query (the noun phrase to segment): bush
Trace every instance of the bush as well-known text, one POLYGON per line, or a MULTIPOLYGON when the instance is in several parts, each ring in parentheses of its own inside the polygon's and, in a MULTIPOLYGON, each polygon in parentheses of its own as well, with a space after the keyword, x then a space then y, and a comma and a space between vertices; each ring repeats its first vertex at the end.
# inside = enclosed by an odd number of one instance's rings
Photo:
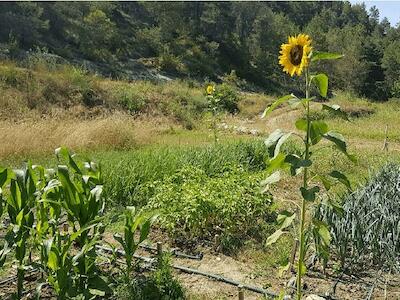
POLYGON ((220 108, 227 111, 230 113, 235 113, 239 111, 238 107, 238 103, 240 99, 240 98, 236 89, 230 85, 225 83, 222 84, 217 86, 216 85, 215 97, 219 99, 219 105, 222 107, 220 108))
POLYGON ((128 84, 123 84, 125 85, 121 85, 115 90, 114 91, 113 96, 117 98, 118 103, 122 108, 127 110, 132 113, 139 112, 144 108, 146 104, 146 100, 143 94, 136 89, 132 86, 128 84))
POLYGON ((391 90, 391 96, 395 98, 400 98, 400 80, 398 80, 394 82, 391 90))
POLYGON ((253 174, 246 172, 240 167, 229 167, 220 176, 210 177, 202 169, 192 166, 186 166, 181 169, 171 176, 161 181, 156 181, 146 186, 152 191, 153 195, 149 200, 147 209, 160 209, 161 213, 160 219, 162 228, 166 229, 170 235, 179 240, 186 241, 197 241, 198 239, 213 240, 217 233, 220 237, 219 243, 223 250, 228 251, 240 246, 246 238, 252 237, 260 240, 264 237, 266 224, 273 221, 271 205, 272 201, 271 195, 263 195, 260 191, 260 181, 266 177, 263 172, 253 174))

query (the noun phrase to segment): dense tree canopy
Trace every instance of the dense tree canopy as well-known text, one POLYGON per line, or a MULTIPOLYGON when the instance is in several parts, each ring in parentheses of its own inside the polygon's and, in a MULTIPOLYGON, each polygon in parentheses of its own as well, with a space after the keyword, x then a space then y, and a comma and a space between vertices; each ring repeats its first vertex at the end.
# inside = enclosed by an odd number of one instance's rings
POLYGON ((46 48, 50 52, 68 59, 80 57, 93 61, 109 64, 126 60, 143 58, 164 71, 180 76, 202 79, 206 78, 217 80, 219 76, 234 70, 239 77, 270 91, 279 90, 293 81, 281 72, 277 62, 280 45, 288 36, 303 32, 311 34, 316 49, 345 53, 345 57, 337 64, 324 63, 317 66, 323 71, 329 71, 334 88, 345 89, 370 98, 382 100, 392 96, 400 97, 400 27, 391 27, 387 19, 379 22, 379 11, 374 7, 368 12, 363 4, 352 5, 348 2, 73 2, 14 2, 0 4, 0 42, 10 49, 10 53, 23 49, 46 48))

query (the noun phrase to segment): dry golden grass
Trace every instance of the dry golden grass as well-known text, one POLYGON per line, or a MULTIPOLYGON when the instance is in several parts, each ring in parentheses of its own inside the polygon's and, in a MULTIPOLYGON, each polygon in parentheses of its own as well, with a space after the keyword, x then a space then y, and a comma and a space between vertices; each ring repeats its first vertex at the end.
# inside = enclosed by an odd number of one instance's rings
POLYGON ((148 120, 144 118, 139 118, 135 119, 128 115, 120 113, 116 113, 106 117, 91 119, 68 118, 64 119, 27 119, 19 122, 5 121, 0 121, 0 138, 2 146, 0 148, 0 159, 7 159, 11 157, 21 157, 33 155, 49 154, 53 152, 56 147, 63 146, 76 150, 86 149, 87 150, 127 149, 151 143, 164 131, 174 125, 166 119, 161 118, 148 120))

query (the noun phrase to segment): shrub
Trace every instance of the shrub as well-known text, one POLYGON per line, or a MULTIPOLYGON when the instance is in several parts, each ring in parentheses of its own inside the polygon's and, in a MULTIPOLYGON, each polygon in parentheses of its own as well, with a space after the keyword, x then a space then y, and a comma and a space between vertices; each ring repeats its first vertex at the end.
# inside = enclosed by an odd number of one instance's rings
POLYGON ((146 186, 153 191, 153 195, 149 200, 147 207, 151 209, 160 209, 161 213, 160 219, 162 228, 166 229, 171 236, 186 241, 195 241, 199 239, 212 240, 217 233, 221 237, 220 242, 222 249, 228 251, 241 245, 246 237, 251 237, 262 240, 265 224, 273 220, 271 207, 272 197, 261 194, 259 186, 264 173, 250 174, 239 167, 229 167, 220 176, 210 177, 200 168, 192 166, 186 166, 181 169, 171 176, 161 181, 156 181, 146 186))
POLYGON ((144 108, 146 104, 146 100, 143 94, 136 89, 132 86, 128 84, 124 84, 124 85, 117 86, 119 87, 114 91, 114 97, 116 97, 119 105, 123 108, 127 110, 132 113, 135 113, 140 111, 144 108))
POLYGON ((230 85, 225 83, 222 84, 217 86, 216 87, 215 95, 219 100, 219 105, 222 107, 220 108, 227 111, 230 113, 234 113, 238 112, 238 103, 240 99, 240 98, 236 89, 230 85))
POLYGON ((391 96, 395 98, 400 98, 400 80, 398 80, 394 82, 391 90, 391 96))

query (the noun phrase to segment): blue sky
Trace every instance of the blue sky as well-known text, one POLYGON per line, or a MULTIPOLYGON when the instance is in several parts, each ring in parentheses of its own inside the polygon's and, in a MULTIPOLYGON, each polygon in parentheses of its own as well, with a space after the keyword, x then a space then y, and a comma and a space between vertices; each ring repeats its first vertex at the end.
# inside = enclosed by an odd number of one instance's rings
POLYGON ((392 26, 396 26, 400 21, 400 1, 384 1, 386 0, 378 1, 366 1, 352 0, 350 1, 352 4, 356 3, 360 3, 364 2, 366 5, 367 9, 368 9, 373 6, 377 7, 380 13, 380 17, 381 21, 386 16, 389 20, 392 26))

